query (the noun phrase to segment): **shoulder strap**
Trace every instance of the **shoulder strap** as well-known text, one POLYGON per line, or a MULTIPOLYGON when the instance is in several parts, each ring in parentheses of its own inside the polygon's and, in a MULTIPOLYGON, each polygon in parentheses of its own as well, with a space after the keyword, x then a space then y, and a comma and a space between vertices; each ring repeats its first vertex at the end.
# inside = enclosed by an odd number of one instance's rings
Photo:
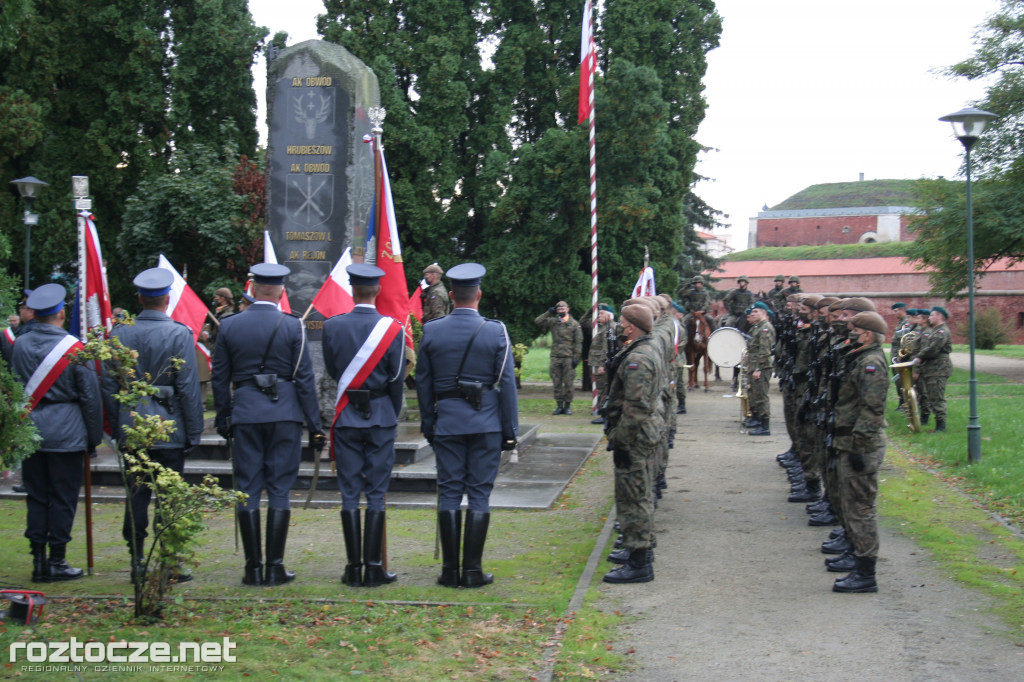
POLYGON ((277 332, 285 316, 283 313, 282 313, 270 336, 260 363, 258 373, 262 374, 264 372, 265 366, 268 356, 277 332))
POLYGON ((455 377, 456 385, 458 385, 465 362, 475 339, 488 320, 483 319, 474 332, 464 352, 458 369, 455 377))

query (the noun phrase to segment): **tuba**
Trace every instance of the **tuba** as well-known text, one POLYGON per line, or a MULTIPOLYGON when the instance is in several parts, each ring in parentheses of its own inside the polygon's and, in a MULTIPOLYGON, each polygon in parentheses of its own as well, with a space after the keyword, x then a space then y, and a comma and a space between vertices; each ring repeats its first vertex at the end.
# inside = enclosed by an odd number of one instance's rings
POLYGON ((900 337, 900 345, 897 356, 894 360, 900 362, 907 362, 914 355, 920 334, 918 331, 909 331, 900 337))
MULTIPOLYGON (((913 365, 912 361, 892 363, 892 368, 897 371, 901 385, 908 423, 908 427, 916 434, 922 431, 918 398, 913 385, 913 365)), ((900 356, 903 357, 903 348, 901 343, 900 356)))

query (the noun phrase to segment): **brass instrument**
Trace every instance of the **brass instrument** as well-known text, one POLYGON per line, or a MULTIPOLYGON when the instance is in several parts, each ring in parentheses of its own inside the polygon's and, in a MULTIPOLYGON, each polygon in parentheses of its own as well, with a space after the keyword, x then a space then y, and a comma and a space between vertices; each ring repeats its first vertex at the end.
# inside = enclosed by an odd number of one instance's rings
POLYGON ((745 420, 752 415, 749 409, 749 379, 747 371, 747 351, 745 348, 742 352, 739 367, 741 371, 741 377, 738 389, 735 395, 740 399, 740 416, 741 420, 745 420), (746 385, 748 390, 746 394, 743 389, 746 385))
POLYGON ((896 356, 893 360, 901 363, 906 362, 915 354, 920 332, 916 331, 909 331, 900 337, 900 346, 896 356))
MULTIPOLYGON (((900 380, 903 393, 904 404, 907 410, 908 426, 914 434, 922 431, 919 406, 917 394, 913 387, 913 361, 902 362, 894 363, 890 366, 897 371, 900 380)), ((902 357, 902 345, 900 354, 902 357)))

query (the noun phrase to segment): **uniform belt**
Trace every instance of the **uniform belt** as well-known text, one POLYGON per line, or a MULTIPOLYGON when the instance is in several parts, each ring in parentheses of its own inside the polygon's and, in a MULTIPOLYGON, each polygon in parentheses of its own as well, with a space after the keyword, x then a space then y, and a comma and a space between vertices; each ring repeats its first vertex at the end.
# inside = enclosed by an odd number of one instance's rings
POLYGON ((348 389, 345 393, 349 393, 352 391, 362 391, 367 390, 369 395, 370 399, 378 398, 388 396, 389 392, 385 389, 348 389))
MULTIPOLYGON (((458 398, 464 398, 463 393, 456 389, 446 391, 441 391, 437 393, 437 400, 453 399, 458 398)), ((492 390, 492 387, 488 386, 484 386, 483 389, 485 391, 492 390)))
MULTIPOLYGON (((238 381, 233 383, 233 388, 236 390, 242 387, 249 386, 255 386, 255 380, 251 379, 245 379, 247 380, 238 381)), ((278 377, 278 382, 290 382, 293 380, 291 378, 283 377, 278 377)))

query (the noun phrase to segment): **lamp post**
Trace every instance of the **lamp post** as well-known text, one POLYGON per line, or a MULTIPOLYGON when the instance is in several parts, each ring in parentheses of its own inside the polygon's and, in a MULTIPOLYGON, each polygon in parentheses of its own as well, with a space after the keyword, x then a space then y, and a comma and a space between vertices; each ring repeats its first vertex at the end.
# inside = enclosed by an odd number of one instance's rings
POLYGON ((938 119, 951 123, 956 137, 960 140, 965 149, 966 182, 967 242, 967 257, 969 265, 968 293, 969 299, 969 343, 970 365, 969 391, 968 454, 969 463, 979 462, 981 458, 981 429, 978 412, 976 375, 975 370, 975 317, 974 298, 975 264, 974 255, 970 152, 989 122, 999 117, 995 114, 974 108, 966 108, 938 119))
POLYGON ((26 233, 25 240, 25 258, 24 289, 29 289, 31 226, 38 222, 38 215, 31 212, 33 202, 43 188, 49 184, 32 176, 22 178, 11 181, 17 188, 26 205, 24 216, 24 221, 26 233))

